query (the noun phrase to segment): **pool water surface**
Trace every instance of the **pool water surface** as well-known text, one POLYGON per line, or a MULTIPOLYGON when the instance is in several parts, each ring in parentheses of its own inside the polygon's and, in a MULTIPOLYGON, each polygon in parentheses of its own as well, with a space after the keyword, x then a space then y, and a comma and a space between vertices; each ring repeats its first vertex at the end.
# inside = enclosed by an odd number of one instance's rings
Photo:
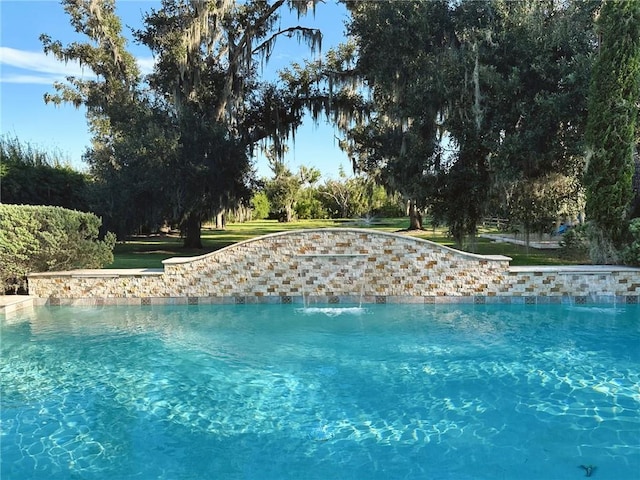
POLYGON ((640 306, 506 305, 371 305, 360 308, 317 308, 306 310, 297 305, 216 305, 196 306, 75 308, 65 307, 38 308, 33 314, 2 320, 0 327, 0 479, 366 479, 569 479, 573 478, 638 479, 640 470, 640 306))

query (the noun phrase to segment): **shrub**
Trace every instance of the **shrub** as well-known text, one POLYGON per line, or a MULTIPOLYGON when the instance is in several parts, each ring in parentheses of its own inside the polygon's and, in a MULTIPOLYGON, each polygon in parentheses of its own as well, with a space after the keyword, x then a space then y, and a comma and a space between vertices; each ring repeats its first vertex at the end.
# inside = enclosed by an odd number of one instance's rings
POLYGON ((402 217, 406 215, 406 206, 402 202, 398 201, 392 197, 390 197, 387 201, 377 208, 374 209, 371 213, 375 216, 389 218, 397 218, 402 217))
POLYGON ((109 232, 103 240, 98 240, 99 229, 102 221, 93 214, 56 207, 21 205, 0 205, 0 285, 2 292, 17 291, 26 287, 26 278, 29 273, 84 268, 99 268, 113 261, 113 248, 115 244, 115 236, 109 232))
POLYGON ((630 222, 629 227, 629 231, 632 237, 631 243, 624 249, 623 254, 623 259, 626 264, 637 266, 640 266, 640 218, 635 218, 630 222))
POLYGON ((298 219, 323 219, 329 216, 320 200, 310 195, 305 195, 296 202, 295 211, 298 219))
POLYGON ((251 205, 253 210, 252 214, 252 218, 258 220, 268 218, 271 207, 269 200, 267 196, 264 192, 257 192, 251 200, 251 205))
POLYGON ((589 258, 590 247, 589 240, 589 233, 587 225, 581 225, 569 230, 564 236, 560 243, 561 248, 560 252, 560 256, 565 259, 578 261, 583 260, 588 260, 589 258))
POLYGON ((86 210, 89 199, 89 187, 91 183, 88 175, 74 170, 57 151, 49 152, 27 143, 21 142, 16 138, 2 135, 0 139, 0 181, 2 185, 2 202, 12 204, 49 205, 61 206, 66 208, 86 210))

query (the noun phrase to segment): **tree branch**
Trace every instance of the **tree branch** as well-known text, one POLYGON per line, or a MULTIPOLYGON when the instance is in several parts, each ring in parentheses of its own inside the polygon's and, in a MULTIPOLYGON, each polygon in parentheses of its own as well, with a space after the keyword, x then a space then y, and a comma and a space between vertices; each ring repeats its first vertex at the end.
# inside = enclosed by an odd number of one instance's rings
MULTIPOLYGON (((294 33, 300 33, 304 36, 311 37, 313 42, 315 43, 315 38, 319 36, 319 43, 321 48, 322 32, 318 29, 311 28, 298 25, 281 30, 275 33, 269 38, 253 49, 252 54, 255 54, 266 47, 268 51, 271 45, 279 36, 284 35, 292 37, 294 33)), ((267 59, 268 57, 270 54, 267 55, 267 59)))

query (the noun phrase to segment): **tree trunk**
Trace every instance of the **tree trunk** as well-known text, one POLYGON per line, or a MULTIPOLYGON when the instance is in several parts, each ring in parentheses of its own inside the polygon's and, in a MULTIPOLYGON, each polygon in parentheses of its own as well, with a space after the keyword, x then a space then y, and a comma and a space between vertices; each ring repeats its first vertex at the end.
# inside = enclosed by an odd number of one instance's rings
POLYGON ((200 218, 197 214, 191 213, 182 225, 182 232, 184 236, 183 248, 188 248, 203 249, 201 238, 201 222, 200 218))
POLYGON ((216 215, 216 229, 220 230, 224 230, 226 228, 226 224, 224 212, 223 210, 216 215))
POLYGON ((293 209, 292 205, 286 205, 285 210, 285 222, 287 223, 292 222, 293 218, 293 209))
POLYGON ((422 217, 420 212, 416 204, 415 200, 409 200, 409 219, 410 221, 409 230, 423 230, 422 223, 422 217))

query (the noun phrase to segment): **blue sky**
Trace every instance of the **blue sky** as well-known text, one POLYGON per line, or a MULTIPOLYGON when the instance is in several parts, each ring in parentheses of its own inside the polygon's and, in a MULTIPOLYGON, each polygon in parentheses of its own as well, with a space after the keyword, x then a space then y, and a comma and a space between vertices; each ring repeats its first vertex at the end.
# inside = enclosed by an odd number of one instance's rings
MULTIPOLYGON (((90 76, 91 72, 71 63, 65 64, 44 55, 39 37, 43 32, 65 44, 75 40, 84 41, 73 30, 59 1, 0 0, 0 133, 24 141, 40 149, 58 152, 76 168, 85 169, 80 157, 91 142, 83 109, 66 105, 58 107, 44 104, 43 94, 54 91, 52 82, 63 80, 68 75, 90 76)), ((315 167, 321 170, 324 178, 337 178, 339 166, 350 173, 350 165, 346 155, 338 149, 336 137, 337 131, 329 124, 315 125, 310 118, 297 132, 295 144, 291 145, 286 161, 294 172, 302 165, 315 167)), ((283 21, 283 26, 300 25, 321 28, 323 35, 322 53, 344 40, 344 23, 347 17, 346 8, 332 0, 318 6, 315 14, 299 20, 294 16, 289 24, 283 21)), ((270 62, 265 71, 265 75, 274 75, 275 71, 293 62, 301 62, 312 55, 308 48, 284 37, 277 45, 270 62)), ((160 5, 160 1, 138 0, 118 0, 116 4, 127 36, 131 30, 127 26, 139 29, 143 12, 160 5)), ((137 57, 143 71, 149 71, 153 63, 151 53, 145 48, 130 42, 130 51, 137 57)), ((269 176, 272 174, 263 161, 257 161, 258 176, 269 176)))

